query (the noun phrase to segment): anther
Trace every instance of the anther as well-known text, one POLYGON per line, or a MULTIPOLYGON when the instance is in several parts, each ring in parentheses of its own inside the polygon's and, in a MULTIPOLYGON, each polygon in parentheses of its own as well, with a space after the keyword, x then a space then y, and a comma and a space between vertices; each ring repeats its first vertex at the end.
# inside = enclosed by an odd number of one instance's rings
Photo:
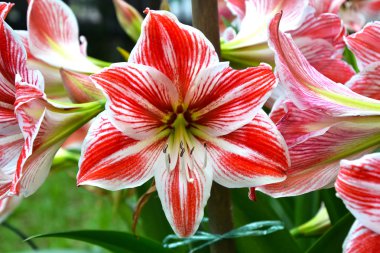
POLYGON ((205 156, 204 154, 204 160, 203 167, 201 168, 205 169, 207 166, 207 146, 205 142, 204 145, 205 153, 204 151, 205 156))
POLYGON ((194 150, 195 147, 192 147, 191 151, 190 149, 190 156, 193 154, 194 150))
POLYGON ((163 153, 166 153, 168 148, 168 144, 167 143, 163 150, 163 153))
POLYGON ((170 167, 171 159, 170 161, 170 156, 169 153, 166 157, 165 155, 165 162, 166 168, 169 172, 170 171, 170 167))
POLYGON ((185 149, 181 149, 180 156, 180 157, 184 157, 183 156, 185 152, 185 149))

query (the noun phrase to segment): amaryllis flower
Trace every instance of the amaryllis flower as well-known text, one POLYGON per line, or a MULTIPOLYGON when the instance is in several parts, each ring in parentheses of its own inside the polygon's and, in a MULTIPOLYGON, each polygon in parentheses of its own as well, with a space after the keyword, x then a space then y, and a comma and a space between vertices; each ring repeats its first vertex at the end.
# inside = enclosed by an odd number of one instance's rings
POLYGON ((47 99, 44 93, 44 80, 40 72, 35 70, 29 70, 26 66, 26 52, 21 41, 13 30, 1 18, 0 23, 0 109, 0 199, 10 195, 20 195, 27 196, 33 193, 47 177, 54 155, 66 138, 73 132, 102 110, 102 102, 96 102, 78 105, 69 105, 59 104, 47 99))
POLYGON ((274 109, 273 118, 288 144, 292 165, 288 172, 287 181, 262 187, 261 190, 274 196, 288 196, 301 194, 326 187, 332 187, 338 174, 340 161, 344 158, 351 159, 356 159, 367 153, 372 152, 380 145, 380 101, 356 93, 343 84, 337 83, 327 78, 312 67, 299 50, 289 34, 280 32, 278 28, 281 15, 277 15, 272 21, 270 27, 270 42, 276 53, 276 71, 283 87, 287 93, 288 100, 277 104, 274 109))
POLYGON ((241 21, 238 31, 235 37, 230 35, 232 29, 226 30, 225 40, 221 43, 222 57, 240 66, 252 66, 263 60, 274 65, 274 53, 268 48, 268 26, 270 21, 277 12, 283 9, 283 21, 280 26, 280 31, 291 33, 297 45, 301 50, 309 62, 323 74, 337 82, 345 83, 354 73, 353 69, 341 59, 344 47, 343 37, 345 34, 345 30, 340 19, 336 14, 326 13, 317 14, 307 0, 287 1, 282 1, 262 0, 258 1, 250 0, 227 0, 228 5, 241 21))
POLYGON ((57 0, 30 0, 28 5, 27 22, 27 31, 19 31, 19 35, 23 38, 23 42, 28 54, 28 67, 32 69, 37 69, 41 71, 46 79, 47 87, 47 93, 54 95, 62 91, 62 87, 59 72, 59 68, 63 68, 74 71, 88 73, 93 73, 101 69, 88 60, 86 52, 87 48, 87 42, 84 36, 79 37, 79 30, 77 20, 72 11, 63 1, 57 0))
POLYGON ((335 185, 338 195, 343 201, 350 212, 355 216, 357 220, 352 227, 345 241, 343 248, 345 253, 360 252, 376 252, 380 251, 380 213, 379 209, 380 203, 380 153, 374 153, 353 161, 343 160, 341 163, 341 168, 335 185))
POLYGON ((190 236, 195 232, 203 216, 203 210, 209 196, 212 180, 227 187, 252 187, 284 180, 288 162, 287 150, 281 136, 266 114, 260 109, 271 91, 277 83, 270 67, 264 64, 257 67, 238 71, 229 67, 227 63, 220 63, 213 47, 200 31, 179 23, 176 17, 166 11, 148 11, 147 16, 143 22, 142 33, 127 63, 115 64, 99 73, 92 75, 91 79, 102 89, 107 98, 106 111, 99 115, 91 127, 83 145, 78 176, 78 185, 92 185, 111 190, 116 190, 139 186, 154 176, 158 193, 166 216, 178 236, 190 236))

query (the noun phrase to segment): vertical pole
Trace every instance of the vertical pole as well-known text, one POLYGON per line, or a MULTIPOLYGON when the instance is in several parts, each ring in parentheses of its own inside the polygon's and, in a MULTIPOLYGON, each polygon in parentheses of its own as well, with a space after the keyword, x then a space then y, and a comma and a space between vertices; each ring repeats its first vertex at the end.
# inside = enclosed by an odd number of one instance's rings
MULTIPOLYGON (((212 233, 217 234, 222 234, 233 229, 231 203, 230 190, 218 184, 214 183, 211 190, 211 195, 208 201, 208 206, 209 226, 212 233)), ((192 0, 192 4, 193 26, 203 32, 205 35, 211 42, 214 46, 220 58, 220 41, 218 15, 218 0, 192 0)), ((231 239, 226 239, 211 245, 211 253, 236 253, 234 241, 231 239)))

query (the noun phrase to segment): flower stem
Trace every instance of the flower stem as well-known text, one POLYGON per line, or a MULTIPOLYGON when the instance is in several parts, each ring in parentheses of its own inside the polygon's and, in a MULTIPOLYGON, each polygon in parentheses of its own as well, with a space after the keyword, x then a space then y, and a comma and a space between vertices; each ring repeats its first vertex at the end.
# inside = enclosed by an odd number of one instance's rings
POLYGON ((25 240, 29 237, 26 235, 21 231, 7 222, 3 221, 5 222, 1 223, 2 226, 8 229, 14 233, 26 243, 34 250, 37 250, 38 248, 36 244, 33 241, 29 240, 25 240))
MULTIPOLYGON (((231 206, 230 190, 218 184, 214 183, 211 192, 211 196, 208 202, 208 206, 209 226, 212 233, 219 234, 225 233, 233 229, 231 206)), ((219 56, 220 58, 220 39, 218 23, 218 11, 217 0, 192 0, 192 4, 193 26, 202 31, 209 40, 210 40, 219 56)), ((222 240, 210 246, 212 253, 232 253, 236 252, 234 241, 231 239, 225 239, 227 240, 222 240)))

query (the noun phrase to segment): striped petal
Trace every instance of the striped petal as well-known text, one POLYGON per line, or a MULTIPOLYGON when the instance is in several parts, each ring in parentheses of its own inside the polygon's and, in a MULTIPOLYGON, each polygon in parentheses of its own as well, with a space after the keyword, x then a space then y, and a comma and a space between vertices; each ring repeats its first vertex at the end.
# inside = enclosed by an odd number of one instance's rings
POLYGON ((360 72, 356 75, 351 78, 345 85, 355 92, 364 96, 379 100, 380 100, 380 65, 379 61, 374 63, 367 66, 360 72))
POLYGON ((280 121, 277 126, 289 146, 289 151, 291 162, 291 166, 287 173, 287 178, 284 182, 264 186, 260 190, 272 196, 278 197, 299 195, 326 187, 331 187, 335 180, 339 171, 339 161, 344 158, 355 159, 374 150, 379 147, 380 141, 380 119, 378 116, 364 117, 342 117, 338 118, 328 117, 323 112, 318 109, 311 109, 304 111, 299 110, 296 106, 288 104, 286 114, 280 121))
POLYGON ((55 154, 68 136, 78 129, 99 113, 103 109, 102 105, 96 102, 89 104, 69 106, 64 106, 56 104, 47 100, 46 96, 43 92, 43 80, 41 74, 35 74, 36 79, 35 84, 26 83, 20 78, 16 78, 16 93, 15 112, 22 132, 24 136, 24 144, 18 159, 10 193, 16 195, 28 196, 35 192, 44 181, 49 173, 52 161, 55 154))
POLYGON ((343 253, 370 253, 380 252, 380 234, 374 232, 362 225, 361 225, 359 221, 355 221, 349 232, 348 236, 347 236, 343 245, 343 253))
POLYGON ((200 31, 192 27, 181 24, 173 14, 165 11, 149 11, 143 22, 141 35, 129 58, 129 62, 150 66, 158 70, 168 77, 178 88, 180 94, 180 98, 184 99, 187 90, 201 69, 219 62, 218 57, 212 45, 200 31))
POLYGON ((378 43, 380 39, 380 22, 378 21, 371 23, 367 24, 362 30, 347 37, 346 36, 346 41, 347 45, 351 51, 355 54, 360 69, 363 69, 371 63, 375 62, 380 61, 380 47, 378 43))
POLYGON ((375 153, 373 154, 367 155, 359 159, 350 161, 346 160, 341 161, 341 168, 335 185, 338 195, 343 201, 352 214, 356 217, 359 222, 376 233, 380 234, 380 188, 380 153, 375 153))
POLYGON ((178 101, 178 93, 174 84, 162 73, 151 67, 138 64, 128 63, 122 63, 120 64, 115 64, 99 73, 95 74, 90 77, 104 92, 107 98, 107 103, 106 107, 112 121, 115 126, 131 138, 142 140, 155 135, 161 130, 162 122, 165 118, 168 112, 173 111, 173 105, 178 101))
POLYGON ((0 16, 4 21, 7 16, 7 15, 11 9, 13 7, 14 3, 10 3, 2 2, 0 4, 0 16))
POLYGON ((0 21, 0 101, 12 105, 13 105, 15 98, 15 85, 14 85, 16 74, 19 74, 23 76, 27 76, 26 63, 26 53, 22 43, 15 32, 14 32, 2 18, 0 21))
POLYGON ((272 21, 270 27, 270 45, 276 53, 275 62, 276 60, 276 69, 281 83, 287 91, 289 96, 296 105, 302 109, 317 107, 323 109, 327 113, 336 116, 365 115, 378 115, 380 112, 380 101, 375 100, 359 95, 343 85, 332 81, 320 73, 313 67, 308 62, 299 50, 290 36, 279 31, 280 13, 272 21))
MULTIPOLYGON (((189 163, 181 163, 181 159, 188 159, 187 154, 185 154, 176 164, 173 170, 169 170, 161 162, 161 166, 155 170, 155 179, 157 191, 163 207, 166 216, 170 224, 177 235, 181 237, 187 237, 193 235, 199 226, 204 214, 204 208, 210 195, 212 180, 212 171, 209 165, 202 169, 197 167, 193 168, 188 167, 189 163)), ((200 150, 196 146, 195 150, 200 150)), ((164 161, 164 157, 162 157, 161 161, 164 161)))
POLYGON ((154 176, 154 165, 162 152, 165 144, 165 139, 153 139, 146 141, 140 141, 132 139, 124 134, 114 127, 108 118, 106 112, 102 112, 95 120, 92 124, 82 146, 82 153, 79 165, 79 170, 77 178, 77 185, 91 185, 110 190, 117 190, 139 186, 154 176))
POLYGON ((325 13, 317 16, 316 14, 310 15, 300 27, 290 33, 294 39, 297 46, 308 61, 309 63, 321 73, 335 82, 344 83, 350 79, 355 73, 352 67, 344 61, 342 59, 342 55, 345 45, 343 38, 346 33, 346 31, 340 19, 336 14, 325 13))
POLYGON ((229 188, 252 187, 283 181, 286 177, 286 171, 290 164, 287 148, 283 138, 273 123, 263 111, 260 111, 252 121, 241 128, 227 135, 212 139, 207 142, 207 151, 210 157, 214 172, 214 180, 220 184, 229 188))
POLYGON ((87 57, 82 54, 83 51, 79 42, 79 34, 77 21, 73 13, 67 5, 63 1, 49 0, 31 0, 28 7, 27 20, 30 50, 35 57, 55 67, 62 67, 70 70, 93 73, 100 69, 85 58, 87 57))
POLYGON ((269 66, 264 64, 257 67, 248 68, 244 70, 236 70, 229 68, 227 64, 222 63, 201 71, 191 87, 187 97, 185 99, 185 103, 189 103, 189 109, 192 113, 192 117, 201 130, 213 136, 218 136, 227 134, 243 126, 251 121, 270 95, 270 91, 276 86, 276 79, 269 66))
POLYGON ((29 45, 29 35, 27 31, 19 30, 15 32, 19 35, 19 36, 23 44, 27 54, 27 65, 28 69, 33 70, 37 70, 41 72, 44 78, 46 86, 44 92, 50 97, 60 97, 67 96, 66 92, 62 84, 62 80, 60 75, 59 68, 52 66, 45 62, 37 58, 31 53, 29 45))

